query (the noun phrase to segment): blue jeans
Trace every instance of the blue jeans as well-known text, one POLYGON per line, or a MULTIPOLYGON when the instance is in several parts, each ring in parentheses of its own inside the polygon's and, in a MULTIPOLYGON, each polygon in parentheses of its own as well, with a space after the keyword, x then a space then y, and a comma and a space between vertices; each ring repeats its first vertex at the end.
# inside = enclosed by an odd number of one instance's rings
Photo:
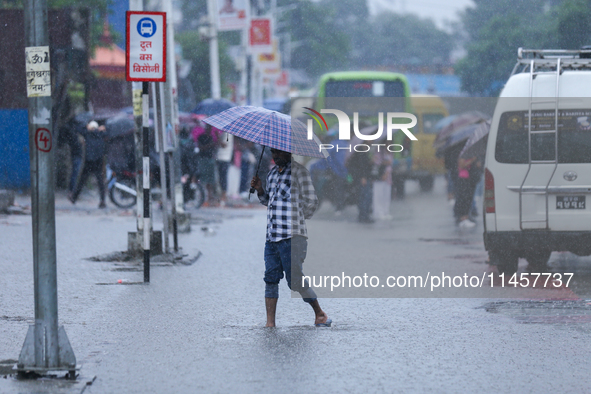
POLYGON ((307 251, 307 239, 302 236, 293 236, 292 238, 283 240, 276 242, 266 241, 264 254, 265 264, 265 271, 264 280, 266 284, 265 293, 265 298, 278 298, 278 284, 283 277, 285 272, 288 287, 294 291, 298 291, 305 302, 312 302, 316 300, 316 294, 309 286, 307 280, 302 286, 302 280, 303 274, 302 267, 307 251))
POLYGON ((72 193, 75 191, 76 186, 76 182, 79 174, 82 161, 83 160, 79 157, 72 157, 72 169, 71 174, 68 191, 72 193))
POLYGON ((363 221, 366 220, 370 220, 373 209, 373 183, 369 181, 364 185, 359 184, 359 197, 358 204, 359 216, 359 220, 363 221))

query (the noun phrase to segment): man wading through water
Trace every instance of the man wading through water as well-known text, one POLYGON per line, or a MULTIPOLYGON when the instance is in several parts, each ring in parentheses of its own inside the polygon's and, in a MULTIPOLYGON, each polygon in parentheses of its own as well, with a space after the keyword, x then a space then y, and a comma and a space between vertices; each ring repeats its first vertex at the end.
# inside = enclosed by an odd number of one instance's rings
POLYGON ((261 180, 256 175, 251 182, 251 187, 256 190, 261 203, 267 206, 267 230, 264 256, 265 262, 265 299, 267 318, 266 327, 275 327, 276 308, 278 299, 278 285, 285 271, 285 275, 289 288, 300 293, 304 301, 310 304, 315 314, 315 326, 320 327, 330 327, 332 322, 321 308, 315 294, 307 282, 302 284, 303 271, 302 267, 307 251, 307 231, 305 221, 314 215, 319 203, 313 187, 310 175, 306 168, 296 162, 291 162, 291 153, 274 149, 270 149, 276 166, 272 168, 267 177, 267 191, 262 186, 261 180))

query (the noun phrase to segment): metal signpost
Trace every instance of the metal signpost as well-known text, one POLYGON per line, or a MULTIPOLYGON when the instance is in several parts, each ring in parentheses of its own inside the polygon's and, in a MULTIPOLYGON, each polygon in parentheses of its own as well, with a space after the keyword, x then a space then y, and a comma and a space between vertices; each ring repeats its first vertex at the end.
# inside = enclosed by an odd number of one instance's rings
POLYGON ((166 82, 166 14, 162 12, 127 11, 126 16, 127 21, 126 34, 126 75, 127 81, 142 82, 143 154, 143 214, 144 219, 143 232, 144 264, 144 282, 149 282, 150 278, 150 174, 149 147, 149 82, 166 82))
POLYGON ((29 100, 29 140, 31 175, 31 197, 33 234, 35 323, 29 327, 16 368, 20 375, 32 372, 44 375, 50 371, 68 371, 68 378, 75 379, 76 359, 63 326, 58 327, 57 269, 55 221, 54 168, 54 146, 51 117, 52 104, 51 91, 50 56, 46 0, 25 0, 25 45, 27 89, 29 100))
POLYGON ((160 84, 154 83, 152 85, 154 116, 154 126, 156 135, 155 137, 156 149, 159 154, 160 166, 160 175, 162 207, 163 225, 164 249, 164 253, 168 254, 169 252, 168 204, 168 192, 166 182, 166 162, 163 133, 164 135, 165 121, 163 111, 164 102, 163 97, 163 90, 160 84))

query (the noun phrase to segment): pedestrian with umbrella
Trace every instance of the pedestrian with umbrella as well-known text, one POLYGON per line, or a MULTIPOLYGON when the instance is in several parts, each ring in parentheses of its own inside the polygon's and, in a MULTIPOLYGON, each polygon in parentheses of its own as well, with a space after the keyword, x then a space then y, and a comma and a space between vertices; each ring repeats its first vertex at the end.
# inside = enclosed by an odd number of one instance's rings
POLYGON ((463 145, 463 148, 457 160, 458 170, 456 197, 454 208, 454 215, 458 223, 461 228, 471 228, 475 227, 475 222, 469 219, 470 211, 473 205, 474 195, 475 189, 481 178, 483 171, 484 154, 486 139, 490 126, 490 121, 486 121, 473 125, 475 127, 471 135, 463 145))
POLYGON ((106 151, 106 129, 104 125, 99 126, 96 121, 90 121, 86 128, 80 131, 84 138, 85 152, 85 156, 82 174, 73 194, 68 197, 72 204, 75 204, 87 180, 89 175, 94 175, 96 179, 100 195, 100 199, 99 208, 106 208, 105 197, 106 191, 103 173, 104 158, 106 151))
POLYGON ((315 327, 330 327, 332 322, 321 308, 314 292, 303 278, 303 264, 307 250, 307 236, 306 219, 310 219, 319 205, 309 172, 300 164, 292 160, 292 153, 316 157, 325 157, 320 151, 317 139, 308 141, 305 127, 300 121, 292 120, 289 116, 259 107, 235 107, 203 121, 221 130, 259 144, 270 147, 275 165, 268 174, 265 190, 257 173, 251 181, 252 190, 256 191, 261 203, 267 206, 267 227, 264 257, 265 261, 265 300, 267 319, 266 327, 275 327, 276 308, 278 299, 278 285, 284 274, 288 285, 294 291, 298 291, 305 302, 310 304, 315 314, 315 327))
POLYGON ((134 133, 137 128, 132 116, 122 113, 106 120, 105 124, 106 128, 106 134, 108 139, 107 156, 107 163, 115 173, 122 173, 126 171, 131 172, 135 172, 135 152, 134 133))

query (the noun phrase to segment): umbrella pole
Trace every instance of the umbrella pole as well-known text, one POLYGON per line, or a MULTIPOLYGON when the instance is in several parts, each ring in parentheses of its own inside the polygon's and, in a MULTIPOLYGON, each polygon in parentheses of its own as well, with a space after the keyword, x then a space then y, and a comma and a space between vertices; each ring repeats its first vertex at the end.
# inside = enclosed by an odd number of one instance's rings
MULTIPOLYGON (((263 149, 260 156, 255 174, 255 176, 258 176, 258 173, 262 159, 262 158, 264 154, 265 147, 263 144, 263 149)), ((250 195, 254 193, 255 191, 255 189, 251 187, 250 189, 249 196, 249 201, 250 199, 250 195)))

